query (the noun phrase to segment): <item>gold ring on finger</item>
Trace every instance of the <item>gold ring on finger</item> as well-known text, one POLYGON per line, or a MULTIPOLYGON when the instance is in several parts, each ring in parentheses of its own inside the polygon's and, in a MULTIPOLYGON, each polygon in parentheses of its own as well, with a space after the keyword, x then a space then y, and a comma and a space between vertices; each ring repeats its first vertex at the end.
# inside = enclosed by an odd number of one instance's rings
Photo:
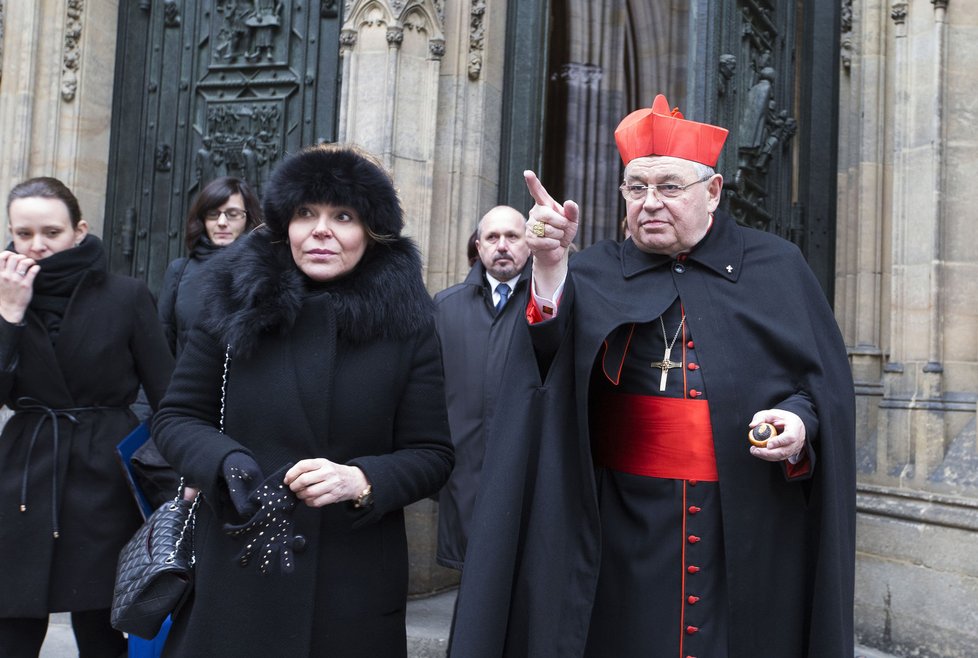
POLYGON ((537 220, 533 225, 531 229, 534 234, 538 237, 544 237, 545 235, 546 224, 537 220))

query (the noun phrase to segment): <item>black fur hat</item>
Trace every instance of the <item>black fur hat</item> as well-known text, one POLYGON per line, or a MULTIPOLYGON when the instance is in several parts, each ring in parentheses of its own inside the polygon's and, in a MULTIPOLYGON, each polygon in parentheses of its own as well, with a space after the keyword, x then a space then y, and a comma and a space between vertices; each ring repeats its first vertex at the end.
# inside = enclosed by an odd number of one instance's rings
POLYGON ((391 178, 381 165, 370 155, 355 147, 330 144, 324 144, 305 148, 287 157, 277 165, 263 191, 262 203, 267 227, 278 239, 287 236, 289 224, 297 207, 304 203, 321 203, 349 207, 355 210, 370 233, 377 237, 398 238, 404 226, 403 211, 391 178))

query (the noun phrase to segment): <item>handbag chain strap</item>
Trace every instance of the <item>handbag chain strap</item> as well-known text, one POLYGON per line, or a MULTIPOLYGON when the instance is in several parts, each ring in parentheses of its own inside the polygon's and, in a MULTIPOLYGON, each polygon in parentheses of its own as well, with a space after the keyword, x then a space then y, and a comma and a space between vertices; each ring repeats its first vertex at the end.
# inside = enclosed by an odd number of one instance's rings
MULTIPOLYGON (((193 501, 190 509, 173 549, 165 560, 166 565, 173 563, 188 530, 192 533, 195 521, 195 517, 201 496, 199 491, 193 501)), ((220 411, 219 427, 222 434, 224 433, 225 407, 228 375, 231 351, 231 345, 227 344, 222 379, 222 389, 220 411)), ((176 511, 178 500, 181 500, 185 485, 183 477, 181 477, 177 495, 171 503, 170 511, 176 511)), ((195 565, 195 551, 192 551, 190 558, 190 566, 195 565)))

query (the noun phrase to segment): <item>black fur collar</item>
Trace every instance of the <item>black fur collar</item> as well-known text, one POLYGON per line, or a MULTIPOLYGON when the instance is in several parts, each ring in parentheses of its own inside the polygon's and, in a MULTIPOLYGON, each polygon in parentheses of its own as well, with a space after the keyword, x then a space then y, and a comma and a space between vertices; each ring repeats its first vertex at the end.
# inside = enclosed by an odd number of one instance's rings
POLYGON ((285 333, 293 326, 305 299, 312 295, 328 297, 330 306, 334 307, 339 339, 359 344, 374 339, 393 339, 406 338, 432 323, 433 304, 422 280, 421 259, 415 244, 409 238, 398 238, 392 243, 371 245, 356 268, 351 274, 326 284, 313 284, 295 265, 288 245, 281 241, 273 242, 269 232, 260 228, 226 249, 208 264, 208 282, 202 295, 209 314, 205 326, 240 354, 248 354, 264 333, 285 333))

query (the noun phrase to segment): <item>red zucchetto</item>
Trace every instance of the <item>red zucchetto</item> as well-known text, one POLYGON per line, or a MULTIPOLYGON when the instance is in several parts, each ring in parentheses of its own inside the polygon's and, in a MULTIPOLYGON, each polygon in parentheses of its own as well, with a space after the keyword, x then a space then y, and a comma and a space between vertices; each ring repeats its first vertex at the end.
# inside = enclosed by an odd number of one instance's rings
POLYGON ((635 158, 647 156, 670 156, 693 161, 715 167, 728 133, 726 129, 708 124, 685 120, 677 107, 671 111, 664 95, 660 94, 655 97, 652 107, 632 112, 621 121, 615 131, 615 137, 621 157, 625 165, 635 158))

